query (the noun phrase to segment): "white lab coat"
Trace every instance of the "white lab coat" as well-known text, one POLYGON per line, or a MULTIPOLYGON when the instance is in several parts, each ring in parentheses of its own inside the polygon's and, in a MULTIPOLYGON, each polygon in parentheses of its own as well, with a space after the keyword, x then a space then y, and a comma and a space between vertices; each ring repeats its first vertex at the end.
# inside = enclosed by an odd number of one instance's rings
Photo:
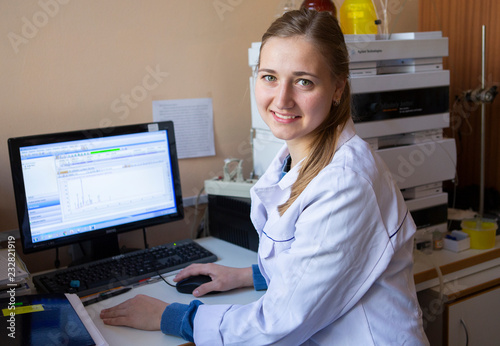
POLYGON ((268 344, 287 345, 428 345, 423 331, 421 313, 416 296, 412 270, 412 249, 415 226, 403 199, 383 162, 354 132, 354 124, 350 120, 342 133, 332 162, 318 174, 282 217, 278 215, 277 207, 288 199, 291 187, 298 175, 298 164, 279 181, 280 172, 288 150, 284 147, 252 190, 252 220, 260 238, 258 254, 259 267, 268 284, 268 290, 258 301, 247 305, 203 305, 199 307, 194 322, 194 338, 196 345, 263 345, 268 344))

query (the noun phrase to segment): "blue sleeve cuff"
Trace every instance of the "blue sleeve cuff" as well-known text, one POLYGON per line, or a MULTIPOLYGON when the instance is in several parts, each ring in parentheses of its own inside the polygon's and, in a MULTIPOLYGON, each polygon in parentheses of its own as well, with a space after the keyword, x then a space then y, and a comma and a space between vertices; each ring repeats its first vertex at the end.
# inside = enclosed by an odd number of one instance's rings
POLYGON ((253 280, 255 290, 259 291, 260 290, 265 290, 268 288, 267 283, 265 279, 261 273, 259 268, 257 264, 254 264, 253 266, 252 264, 253 280))
POLYGON ((180 337, 187 341, 194 342, 193 331, 194 319, 199 305, 204 304, 198 300, 193 300, 189 305, 177 303, 173 303, 167 306, 162 315, 161 322, 161 330, 163 333, 180 337))

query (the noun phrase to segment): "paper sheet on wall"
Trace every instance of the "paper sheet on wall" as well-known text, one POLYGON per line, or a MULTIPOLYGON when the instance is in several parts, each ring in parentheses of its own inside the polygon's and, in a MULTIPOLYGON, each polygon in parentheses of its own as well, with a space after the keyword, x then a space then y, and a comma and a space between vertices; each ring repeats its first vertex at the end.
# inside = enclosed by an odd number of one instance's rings
POLYGON ((209 156, 214 156, 215 152, 213 122, 213 107, 211 98, 201 98, 197 99, 187 99, 169 100, 153 101, 153 121, 173 121, 175 136, 177 144, 177 151, 179 159, 209 156))

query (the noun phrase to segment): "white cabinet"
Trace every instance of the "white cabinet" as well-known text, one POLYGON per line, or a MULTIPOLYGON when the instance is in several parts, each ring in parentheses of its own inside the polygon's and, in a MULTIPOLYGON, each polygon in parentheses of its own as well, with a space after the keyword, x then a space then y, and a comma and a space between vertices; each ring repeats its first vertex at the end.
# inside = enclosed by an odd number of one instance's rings
POLYGON ((431 346, 447 345, 452 346, 500 346, 500 265, 479 272, 444 283, 442 289, 438 286, 423 290, 418 292, 418 296, 423 315, 424 327, 430 342, 431 346))
POLYGON ((500 345, 500 285, 487 291, 473 295, 469 298, 460 299, 452 303, 446 304, 445 313, 447 317, 447 333, 448 345, 459 346, 487 346, 500 345))

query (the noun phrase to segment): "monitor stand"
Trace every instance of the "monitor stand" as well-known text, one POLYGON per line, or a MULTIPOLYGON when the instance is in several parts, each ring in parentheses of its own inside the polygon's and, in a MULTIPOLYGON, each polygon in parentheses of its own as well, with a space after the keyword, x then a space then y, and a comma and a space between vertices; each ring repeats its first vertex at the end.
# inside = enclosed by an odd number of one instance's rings
POLYGON ((80 242, 80 243, 72 245, 70 250, 72 257, 72 261, 69 266, 73 266, 82 264, 119 255, 120 251, 118 239, 118 236, 115 232, 98 238, 80 242))

